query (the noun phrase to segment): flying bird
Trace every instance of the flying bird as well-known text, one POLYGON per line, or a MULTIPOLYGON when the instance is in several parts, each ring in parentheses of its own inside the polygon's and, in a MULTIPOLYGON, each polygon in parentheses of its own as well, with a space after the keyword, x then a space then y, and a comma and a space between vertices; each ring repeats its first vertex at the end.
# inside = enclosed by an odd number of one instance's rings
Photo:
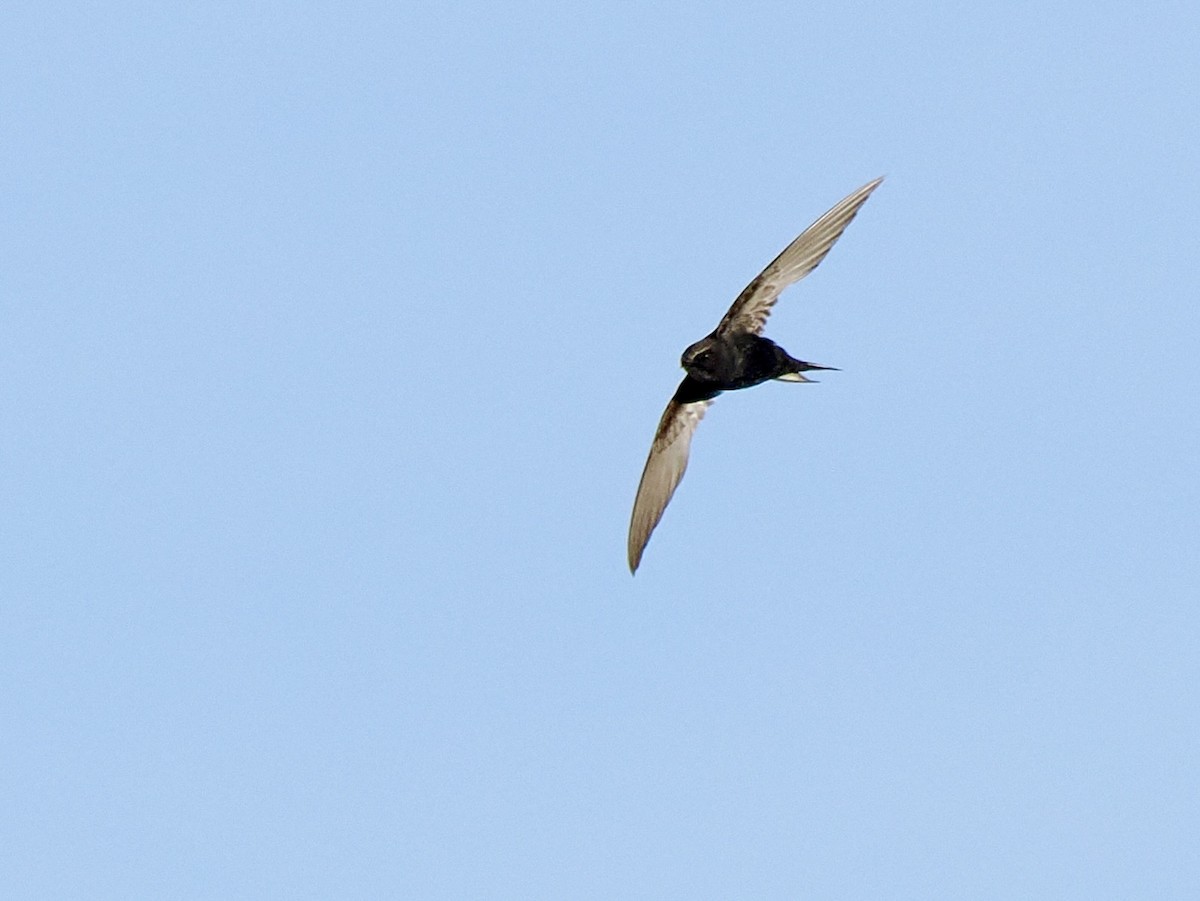
POLYGON ((761 336, 767 319, 781 292, 817 267, 883 178, 877 178, 850 194, 805 230, 741 292, 714 331, 685 350, 680 363, 687 373, 666 408, 657 429, 634 502, 628 538, 628 561, 631 572, 636 572, 647 543, 686 470, 692 436, 712 400, 724 391, 747 388, 772 379, 794 382, 810 382, 804 372, 834 369, 793 358, 774 342, 761 336))

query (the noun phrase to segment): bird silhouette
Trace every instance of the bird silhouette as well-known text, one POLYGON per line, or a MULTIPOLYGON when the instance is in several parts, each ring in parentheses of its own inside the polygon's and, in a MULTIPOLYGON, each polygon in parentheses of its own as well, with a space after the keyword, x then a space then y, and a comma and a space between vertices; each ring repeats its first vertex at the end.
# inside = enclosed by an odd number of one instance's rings
POLYGON ((692 436, 712 400, 724 391, 747 388, 772 379, 795 382, 810 382, 805 371, 834 369, 793 358, 774 342, 761 336, 765 323, 781 292, 817 267, 883 178, 879 177, 850 194, 810 226, 783 250, 739 295, 714 331, 685 350, 680 363, 687 373, 666 408, 657 429, 634 502, 628 538, 628 562, 632 574, 636 572, 647 543, 686 470, 692 436))

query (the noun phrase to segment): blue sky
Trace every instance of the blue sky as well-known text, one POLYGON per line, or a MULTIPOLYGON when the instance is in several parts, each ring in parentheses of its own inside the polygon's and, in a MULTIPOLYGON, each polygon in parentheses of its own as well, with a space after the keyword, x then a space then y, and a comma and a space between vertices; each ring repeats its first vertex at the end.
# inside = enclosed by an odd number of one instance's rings
POLYGON ((0 219, 0 502, 0 865, 13 898, 1194 898, 1200 881, 1200 565, 1200 377, 1197 237, 1200 13, 1186 4, 655 4, 261 4, 13 4, 6 14, 0 67, 4 141, 0 219), (795 235, 851 189, 888 175, 821 269, 782 297, 767 332, 796 356, 841 368, 812 386, 773 384, 720 398, 697 433, 690 471, 632 579, 623 553, 630 506, 655 424, 679 377, 678 353, 710 330, 742 287, 795 235))

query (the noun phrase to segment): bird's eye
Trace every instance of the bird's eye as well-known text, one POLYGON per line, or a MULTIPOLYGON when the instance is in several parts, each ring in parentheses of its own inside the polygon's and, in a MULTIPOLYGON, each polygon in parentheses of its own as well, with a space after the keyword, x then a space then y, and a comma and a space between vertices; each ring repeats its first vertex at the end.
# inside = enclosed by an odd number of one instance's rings
POLYGON ((706 363, 710 361, 712 357, 712 351, 706 348, 698 353, 695 358, 697 362, 706 363))

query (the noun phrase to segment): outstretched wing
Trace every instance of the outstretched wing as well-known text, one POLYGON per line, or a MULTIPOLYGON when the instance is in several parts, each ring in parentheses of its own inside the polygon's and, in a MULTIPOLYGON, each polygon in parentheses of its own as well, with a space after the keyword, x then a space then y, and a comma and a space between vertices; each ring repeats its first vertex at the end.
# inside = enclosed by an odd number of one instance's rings
POLYGON ((746 332, 760 335, 775 302, 785 288, 806 276, 822 261, 873 191, 883 181, 881 176, 863 186, 845 198, 815 222, 799 236, 743 290, 719 324, 715 333, 746 332))
POLYGON ((628 560, 631 572, 636 572, 646 545, 686 470, 692 436, 712 399, 686 401, 686 387, 690 380, 685 378, 675 396, 669 403, 660 421, 639 485, 633 509, 628 539, 628 560))

